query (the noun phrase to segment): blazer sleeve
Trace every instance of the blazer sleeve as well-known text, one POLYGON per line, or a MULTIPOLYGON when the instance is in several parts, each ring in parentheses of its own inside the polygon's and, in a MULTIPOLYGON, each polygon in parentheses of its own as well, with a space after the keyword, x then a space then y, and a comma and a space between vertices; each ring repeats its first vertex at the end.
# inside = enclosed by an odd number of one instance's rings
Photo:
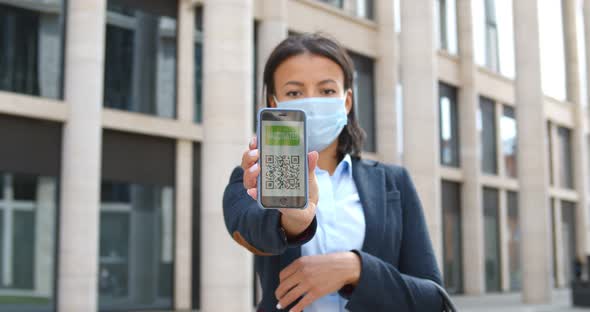
POLYGON ((375 256, 359 250, 353 250, 361 258, 361 272, 359 281, 357 285, 348 297, 349 301, 346 307, 351 311, 442 311, 443 307, 442 298, 437 289, 430 281, 441 285, 441 277, 431 243, 421 204, 414 186, 406 170, 401 168, 401 174, 397 174, 395 178, 400 180, 403 217, 402 243, 400 253, 399 264, 397 268, 391 264, 375 256))
POLYGON ((279 210, 273 209, 261 209, 255 200, 248 195, 243 185, 243 169, 237 166, 233 171, 230 177, 229 183, 226 187, 223 197, 223 211, 225 224, 230 234, 234 240, 254 254, 264 256, 280 255, 288 248, 301 246, 313 238, 317 227, 317 221, 315 217, 313 221, 308 228, 298 236, 289 240, 281 226, 280 220, 281 214, 279 210))

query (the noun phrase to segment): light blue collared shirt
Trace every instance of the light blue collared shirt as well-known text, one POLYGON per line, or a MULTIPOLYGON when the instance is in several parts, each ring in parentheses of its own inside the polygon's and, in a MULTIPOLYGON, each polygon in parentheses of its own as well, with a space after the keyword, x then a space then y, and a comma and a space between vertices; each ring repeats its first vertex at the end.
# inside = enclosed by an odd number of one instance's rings
MULTIPOLYGON (((353 178, 351 157, 347 154, 337 166, 331 177, 328 171, 316 167, 315 172, 317 177, 319 190, 319 202, 316 210, 317 230, 314 238, 301 247, 302 256, 324 254, 347 251, 354 249, 361 250, 365 235, 365 217, 359 195, 353 178)), ((347 301, 336 292, 325 296, 317 300, 304 310, 306 312, 344 312, 347 301)))

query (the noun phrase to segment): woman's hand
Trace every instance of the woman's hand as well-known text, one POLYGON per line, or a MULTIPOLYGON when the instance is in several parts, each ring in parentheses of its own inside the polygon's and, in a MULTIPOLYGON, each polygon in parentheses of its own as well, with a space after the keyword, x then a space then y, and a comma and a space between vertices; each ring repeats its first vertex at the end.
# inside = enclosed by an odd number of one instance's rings
POLYGON ((316 300, 324 296, 337 291, 346 285, 357 285, 360 276, 361 266, 359 257, 354 252, 342 252, 338 253, 302 257, 296 260, 280 272, 280 283, 274 294, 279 302, 276 308, 281 309, 288 306, 300 297, 304 297, 289 312, 300 312, 316 300))
MULTIPOLYGON (((281 224, 288 237, 295 237, 307 229, 312 222, 315 215, 316 208, 318 201, 318 190, 317 179, 315 173, 315 169, 319 156, 315 150, 308 154, 308 165, 309 169, 308 173, 309 197, 308 207, 304 209, 281 208, 281 224)), ((249 145, 249 149, 243 153, 241 166, 244 170, 243 182, 248 194, 254 199, 257 200, 257 178, 260 172, 260 169, 257 162, 259 157, 259 152, 257 145, 256 137, 253 137, 249 145)))

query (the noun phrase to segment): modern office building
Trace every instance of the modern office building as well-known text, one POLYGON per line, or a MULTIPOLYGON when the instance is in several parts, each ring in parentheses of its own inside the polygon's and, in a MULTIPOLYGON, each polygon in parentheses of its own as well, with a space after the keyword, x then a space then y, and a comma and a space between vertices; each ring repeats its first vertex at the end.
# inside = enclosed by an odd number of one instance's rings
POLYGON ((238 164, 254 128, 254 114, 261 100, 261 77, 265 59, 276 44, 291 34, 322 31, 334 36, 349 50, 356 67, 355 93, 360 121, 367 134, 364 157, 407 166, 418 189, 447 290, 454 293, 522 292, 524 302, 551 301, 551 289, 567 287, 573 275, 573 262, 590 254, 588 93, 590 61, 590 1, 586 0, 200 0, 0 0, 0 241, 0 311, 132 311, 155 310, 248 311, 260 293, 253 275, 253 256, 231 239, 224 226, 221 197, 232 168, 238 164))

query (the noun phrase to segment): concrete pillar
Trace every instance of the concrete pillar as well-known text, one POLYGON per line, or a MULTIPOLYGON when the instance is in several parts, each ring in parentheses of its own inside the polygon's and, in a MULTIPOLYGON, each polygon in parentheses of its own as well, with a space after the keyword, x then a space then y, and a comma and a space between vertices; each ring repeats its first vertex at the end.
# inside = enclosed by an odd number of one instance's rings
MULTIPOLYGON (((175 198, 174 202, 175 208, 175 215, 174 274, 174 305, 176 310, 190 310, 192 303, 192 229, 193 197, 192 190, 193 146, 192 142, 185 140, 178 140, 176 144, 176 151, 175 198)), ((177 68, 177 116, 180 121, 190 123, 194 122, 195 101, 194 76, 195 67, 194 58, 195 7, 192 0, 180 0, 178 4, 178 64, 183 64, 177 68)))
POLYGON ((513 2, 515 41, 516 76, 515 83, 515 100, 517 104, 516 112, 518 136, 527 140, 518 140, 518 174, 520 186, 519 202, 520 206, 520 219, 522 231, 522 256, 523 268, 523 299, 525 303, 545 303, 551 300, 550 271, 551 273, 549 210, 548 202, 549 196, 548 191, 549 171, 548 173, 547 139, 544 134, 546 127, 541 78, 539 40, 538 5, 537 0, 519 0, 513 2))
POLYGON ((578 195, 578 202, 576 208, 576 256, 586 264, 586 255, 590 253, 587 247, 589 222, 588 217, 589 182, 588 173, 588 143, 586 139, 587 119, 585 112, 584 103, 585 99, 581 99, 581 86, 579 66, 579 58, 577 40, 577 30, 576 26, 577 16, 578 1, 562 0, 564 32, 567 97, 574 107, 575 125, 573 132, 572 153, 574 165, 574 185, 578 195))
MULTIPOLYGON (((583 11, 585 42, 585 47, 586 55, 581 57, 586 57, 586 73, 590 73, 590 0, 584 0, 583 5, 583 11)), ((588 239, 585 246, 587 254, 590 254, 590 239, 588 239)), ((587 237, 590 237, 590 226, 586 226, 586 233, 587 237)), ((590 106, 590 93, 588 93, 588 99, 582 99, 582 101, 586 101, 590 106)), ((587 118, 590 117, 589 113, 590 111, 586 111, 583 115, 587 118)), ((590 78, 586 80, 587 88, 590 88, 590 78)), ((590 216, 585 220, 590 223, 590 216)), ((590 143, 585 143, 584 146, 586 146, 590 143)), ((588 276, 590 276, 590 272, 587 272, 588 276)), ((589 207, 585 209, 590 209, 589 207)), ((584 104, 581 105, 584 106, 584 104)))
POLYGON ((55 250, 56 208, 56 191, 57 187, 55 178, 42 176, 38 177, 35 225, 35 266, 34 273, 35 293, 40 296, 48 298, 53 297, 54 281, 55 250))
POLYGON ((57 308, 60 312, 97 311, 97 288, 99 237, 99 221, 101 150, 101 115, 103 102, 104 60, 106 12, 106 0, 90 0, 88 1, 68 1, 67 27, 65 59, 65 80, 64 97, 68 110, 68 118, 63 129, 62 161, 60 201, 60 230, 58 282, 58 304, 57 308))
POLYGON ((253 267, 251 254, 232 240, 225 227, 222 209, 222 195, 232 170, 240 164, 242 154, 246 148, 252 132, 252 90, 253 6, 252 0, 204 0, 203 106, 204 112, 203 127, 201 193, 201 244, 202 248, 201 271, 201 312, 220 311, 247 311, 252 309, 252 271, 253 267))
POLYGON ((379 48, 375 66, 376 88, 376 109, 375 116, 376 120, 377 146, 377 152, 380 160, 389 163, 401 163, 397 149, 397 116, 400 112, 396 112, 396 87, 398 79, 397 70, 398 63, 397 58, 398 53, 397 46, 397 35, 395 31, 395 13, 394 2, 390 0, 377 0, 375 10, 378 27, 378 40, 379 48))
POLYGON ((409 170, 421 199, 434 249, 440 268, 442 256, 442 216, 440 203, 439 148, 438 123, 438 111, 436 103, 438 102, 437 60, 434 42, 434 7, 431 1, 423 0, 401 1, 401 61, 403 80, 404 103, 409 103, 404 110, 404 165, 409 170))
POLYGON ((257 27, 257 44, 256 69, 257 73, 256 77, 257 81, 257 92, 256 105, 258 109, 266 106, 266 99, 263 98, 263 73, 266 62, 272 51, 282 40, 286 39, 288 35, 287 14, 287 0, 261 0, 262 15, 257 27))
POLYGON ((457 0, 458 36, 461 87, 459 91, 459 125, 461 148, 461 164, 463 171, 464 182, 462 186, 462 215, 463 221, 462 228, 464 293, 471 295, 478 295, 484 293, 485 289, 484 244, 484 231, 482 205, 482 187, 480 183, 481 171, 481 136, 477 125, 479 106, 477 87, 477 66, 475 62, 474 37, 474 29, 472 15, 472 0, 457 0))

